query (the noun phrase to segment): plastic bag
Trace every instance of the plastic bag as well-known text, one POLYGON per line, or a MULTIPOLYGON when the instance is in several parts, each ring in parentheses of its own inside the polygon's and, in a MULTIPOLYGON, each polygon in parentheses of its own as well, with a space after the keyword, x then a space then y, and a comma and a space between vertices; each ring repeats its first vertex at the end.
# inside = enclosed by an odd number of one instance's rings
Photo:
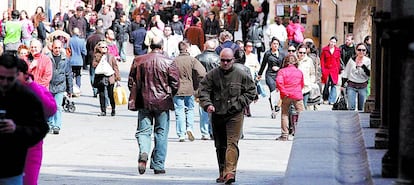
POLYGON ((114 96, 115 104, 118 105, 124 105, 128 103, 126 92, 125 88, 123 87, 118 83, 117 83, 116 87, 114 89, 114 96))

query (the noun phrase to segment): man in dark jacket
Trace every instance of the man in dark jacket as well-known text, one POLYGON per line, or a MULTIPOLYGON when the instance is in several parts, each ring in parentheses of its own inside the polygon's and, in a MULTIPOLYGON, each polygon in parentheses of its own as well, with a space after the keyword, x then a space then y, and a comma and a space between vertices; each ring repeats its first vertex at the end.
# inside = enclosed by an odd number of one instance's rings
POLYGON ((1 150, 0 155, 0 184, 23 184, 23 172, 28 148, 36 144, 43 139, 49 130, 44 113, 43 107, 41 102, 37 95, 17 81, 18 71, 17 67, 18 63, 17 58, 11 55, 2 55, 0 58, 0 114, 0 146, 1 150))
POLYGON ((128 34, 130 23, 131 22, 127 21, 127 16, 123 10, 121 13, 120 11, 120 18, 115 20, 115 22, 113 26, 113 31, 115 32, 116 36, 115 36, 118 49, 118 53, 120 54, 121 60, 122 62, 126 62, 126 50, 128 39, 128 34))
MULTIPOLYGON (((88 38, 86 41, 87 57, 86 55, 87 64, 90 65, 89 72, 91 85, 93 85, 94 81, 95 73, 95 68, 91 65, 93 61, 95 51, 95 47, 98 42, 103 41, 105 40, 104 31, 103 27, 101 26, 96 28, 96 32, 90 36, 88 38)), ((93 89, 93 97, 97 97, 98 91, 97 93, 97 88, 92 87, 93 89)))
POLYGON ((53 134, 59 134, 61 128, 62 122, 62 104, 65 92, 67 92, 70 97, 73 92, 73 80, 71 67, 69 63, 66 58, 65 53, 62 49, 62 42, 59 40, 54 40, 52 46, 52 52, 50 56, 53 66, 53 74, 52 78, 50 82, 49 90, 53 95, 56 101, 57 107, 57 112, 52 116, 48 120, 49 125, 53 132, 53 134))
POLYGON ((129 34, 131 34, 129 41, 129 42, 133 44, 133 52, 135 56, 143 55, 147 53, 147 48, 148 48, 144 43, 144 42, 146 35, 147 32, 145 28, 146 27, 146 23, 145 20, 141 20, 139 26, 129 34))
POLYGON ((72 36, 75 34, 72 30, 76 27, 80 30, 80 34, 78 36, 85 39, 86 37, 87 30, 89 26, 88 24, 89 24, 86 19, 83 15, 83 10, 84 10, 82 6, 78 6, 76 9, 76 14, 70 18, 69 19, 69 23, 68 28, 70 32, 71 37, 72 36))
MULTIPOLYGON (((207 40, 205 44, 205 50, 200 54, 195 57, 195 58, 199 60, 201 64, 205 67, 206 71, 208 72, 217 67, 220 65, 220 56, 216 54, 215 50, 216 46, 216 44, 214 40, 207 40)), ((204 140, 208 140, 210 136, 212 138, 213 138, 213 134, 211 126, 211 120, 208 114, 200 105, 199 109, 200 119, 200 130, 202 135, 201 139, 204 140)))
POLYGON ((151 145, 151 134, 155 133, 154 140, 155 144, 152 153, 150 166, 154 169, 154 174, 165 174, 164 168, 167 151, 169 124, 169 110, 174 110, 173 97, 177 93, 179 86, 179 72, 178 68, 174 62, 163 54, 162 45, 163 47, 163 39, 159 37, 154 37, 151 42, 150 46, 152 50, 150 53, 136 57, 132 64, 128 80, 128 86, 130 90, 130 95, 128 109, 134 111, 138 110, 138 123, 135 135, 138 143, 139 149, 138 169, 140 174, 144 174, 145 172, 151 145))
POLYGON ((221 61, 220 63, 220 67, 212 70, 206 75, 200 83, 200 106, 204 108, 205 111, 212 114, 212 125, 220 176, 216 180, 216 182, 229 184, 235 181, 236 170, 239 154, 238 142, 240 137, 243 123, 243 109, 253 101, 256 95, 256 86, 250 75, 240 68, 233 65, 234 61, 234 52, 229 48, 224 48, 220 54, 221 61))
POLYGON ((218 37, 220 32, 221 32, 219 23, 217 19, 215 17, 215 13, 212 11, 211 10, 208 14, 208 18, 207 18, 204 20, 204 24, 202 24, 206 40, 213 39, 219 38, 218 37))

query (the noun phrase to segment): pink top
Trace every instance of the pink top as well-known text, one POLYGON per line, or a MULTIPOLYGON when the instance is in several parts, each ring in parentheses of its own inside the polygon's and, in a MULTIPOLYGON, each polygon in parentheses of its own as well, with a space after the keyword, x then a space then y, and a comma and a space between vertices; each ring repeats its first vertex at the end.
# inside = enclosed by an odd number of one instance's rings
POLYGON ((29 67, 28 72, 33 75, 34 79, 34 81, 43 86, 49 89, 49 85, 52 78, 53 72, 53 66, 50 58, 47 56, 43 54, 35 54, 33 61, 29 62, 28 65, 29 67))
POLYGON ((291 24, 287 25, 286 29, 288 37, 288 40, 293 40, 294 38, 294 34, 296 29, 301 29, 302 34, 303 33, 305 32, 305 28, 299 23, 289 23, 291 24))
POLYGON ((279 70, 276 79, 277 87, 280 91, 280 98, 282 99, 285 97, 296 100, 302 100, 303 98, 302 89, 304 86, 304 82, 303 73, 298 68, 293 65, 288 65, 288 66, 279 70))
POLYGON ((42 103, 44 111, 44 116, 47 118, 55 114, 57 110, 57 107, 56 102, 53 96, 48 89, 47 89, 43 86, 40 85, 35 82, 28 82, 30 83, 26 83, 27 87, 28 87, 38 96, 42 103))
POLYGON ((109 43, 108 41, 107 46, 108 50, 107 50, 109 54, 113 55, 115 58, 119 58, 120 57, 117 46, 115 43, 109 43))

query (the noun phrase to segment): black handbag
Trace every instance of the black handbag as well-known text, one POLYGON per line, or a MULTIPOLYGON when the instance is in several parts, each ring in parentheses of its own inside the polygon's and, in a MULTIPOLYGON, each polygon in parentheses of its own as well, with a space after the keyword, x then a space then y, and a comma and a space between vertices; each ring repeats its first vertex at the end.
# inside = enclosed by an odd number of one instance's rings
POLYGON ((333 105, 332 110, 348 110, 347 105, 347 104, 344 93, 341 91, 340 95, 337 99, 336 101, 333 105))
POLYGON ((106 76, 102 74, 95 74, 93 85, 93 87, 98 88, 103 87, 109 85, 109 77, 106 76))

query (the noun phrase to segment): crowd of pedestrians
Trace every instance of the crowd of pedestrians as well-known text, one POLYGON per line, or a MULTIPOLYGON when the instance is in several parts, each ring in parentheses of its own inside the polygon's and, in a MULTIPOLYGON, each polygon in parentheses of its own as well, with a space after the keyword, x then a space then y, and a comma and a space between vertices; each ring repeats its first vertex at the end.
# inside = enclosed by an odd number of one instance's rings
POLYGON ((0 167, 0 184, 36 184, 42 157, 41 145, 46 133, 59 134, 62 129, 62 104, 64 96, 79 96, 74 90, 81 88, 82 70, 89 70, 92 96, 98 99, 100 116, 106 116, 107 108, 111 108, 110 116, 116 116, 116 106, 114 98, 114 87, 122 79, 117 65, 127 62, 126 46, 132 44, 134 57, 127 81, 130 92, 128 109, 137 112, 137 127, 135 136, 139 147, 138 160, 138 172, 144 174, 149 163, 155 174, 164 174, 170 121, 170 111, 174 111, 176 119, 176 132, 179 142, 194 141, 194 115, 196 104, 199 104, 201 140, 214 140, 219 168, 219 175, 215 182, 229 184, 235 181, 239 153, 238 142, 243 136, 243 116, 253 117, 249 105, 261 98, 268 97, 273 120, 281 109, 281 136, 275 139, 283 142, 289 140, 289 113, 292 105, 297 112, 314 109, 321 103, 334 104, 337 97, 336 86, 341 82, 341 91, 346 91, 349 110, 362 110, 367 94, 370 72, 369 45, 364 43, 354 44, 353 34, 347 34, 345 44, 336 47, 338 39, 333 35, 328 44, 319 51, 311 39, 304 38, 304 29, 297 16, 293 16, 285 28, 280 17, 274 17, 274 23, 268 24, 267 19, 269 8, 266 0, 256 9, 248 0, 200 2, 194 1, 191 5, 184 0, 173 4, 169 1, 165 3, 158 1, 154 3, 133 1, 128 13, 118 1, 113 5, 100 3, 93 8, 89 5, 80 5, 66 12, 56 12, 51 22, 47 22, 43 7, 38 7, 34 15, 29 16, 25 10, 4 11, 0 24, 0 100, 0 110, 6 110, 5 118, 1 118, 0 143, 15 143, 20 147, 12 147, 0 155, 4 158, 14 158, 0 167), (34 94, 23 87, 35 84, 43 89, 53 100, 45 98, 29 100, 34 94), (19 117, 10 101, 23 102, 30 113, 24 118, 19 117), (320 94, 321 101, 309 103, 315 88, 320 94), (234 41, 234 34, 240 27, 243 40, 234 41), (263 77, 270 94, 266 92, 261 82, 263 77), (52 103, 55 109, 46 108, 46 103, 52 103), (264 43, 264 36, 270 37, 270 43, 264 43), (151 146, 151 134, 154 133, 154 146, 151 146), (24 76, 20 82, 16 82, 18 75, 24 76), (31 147, 37 147, 36 153, 31 151, 31 147), (29 99, 18 100, 19 95, 29 99), (24 119, 32 119, 29 125, 24 119), (19 143, 19 137, 23 138, 24 142, 19 143), (26 166, 24 160, 27 155, 26 166))

